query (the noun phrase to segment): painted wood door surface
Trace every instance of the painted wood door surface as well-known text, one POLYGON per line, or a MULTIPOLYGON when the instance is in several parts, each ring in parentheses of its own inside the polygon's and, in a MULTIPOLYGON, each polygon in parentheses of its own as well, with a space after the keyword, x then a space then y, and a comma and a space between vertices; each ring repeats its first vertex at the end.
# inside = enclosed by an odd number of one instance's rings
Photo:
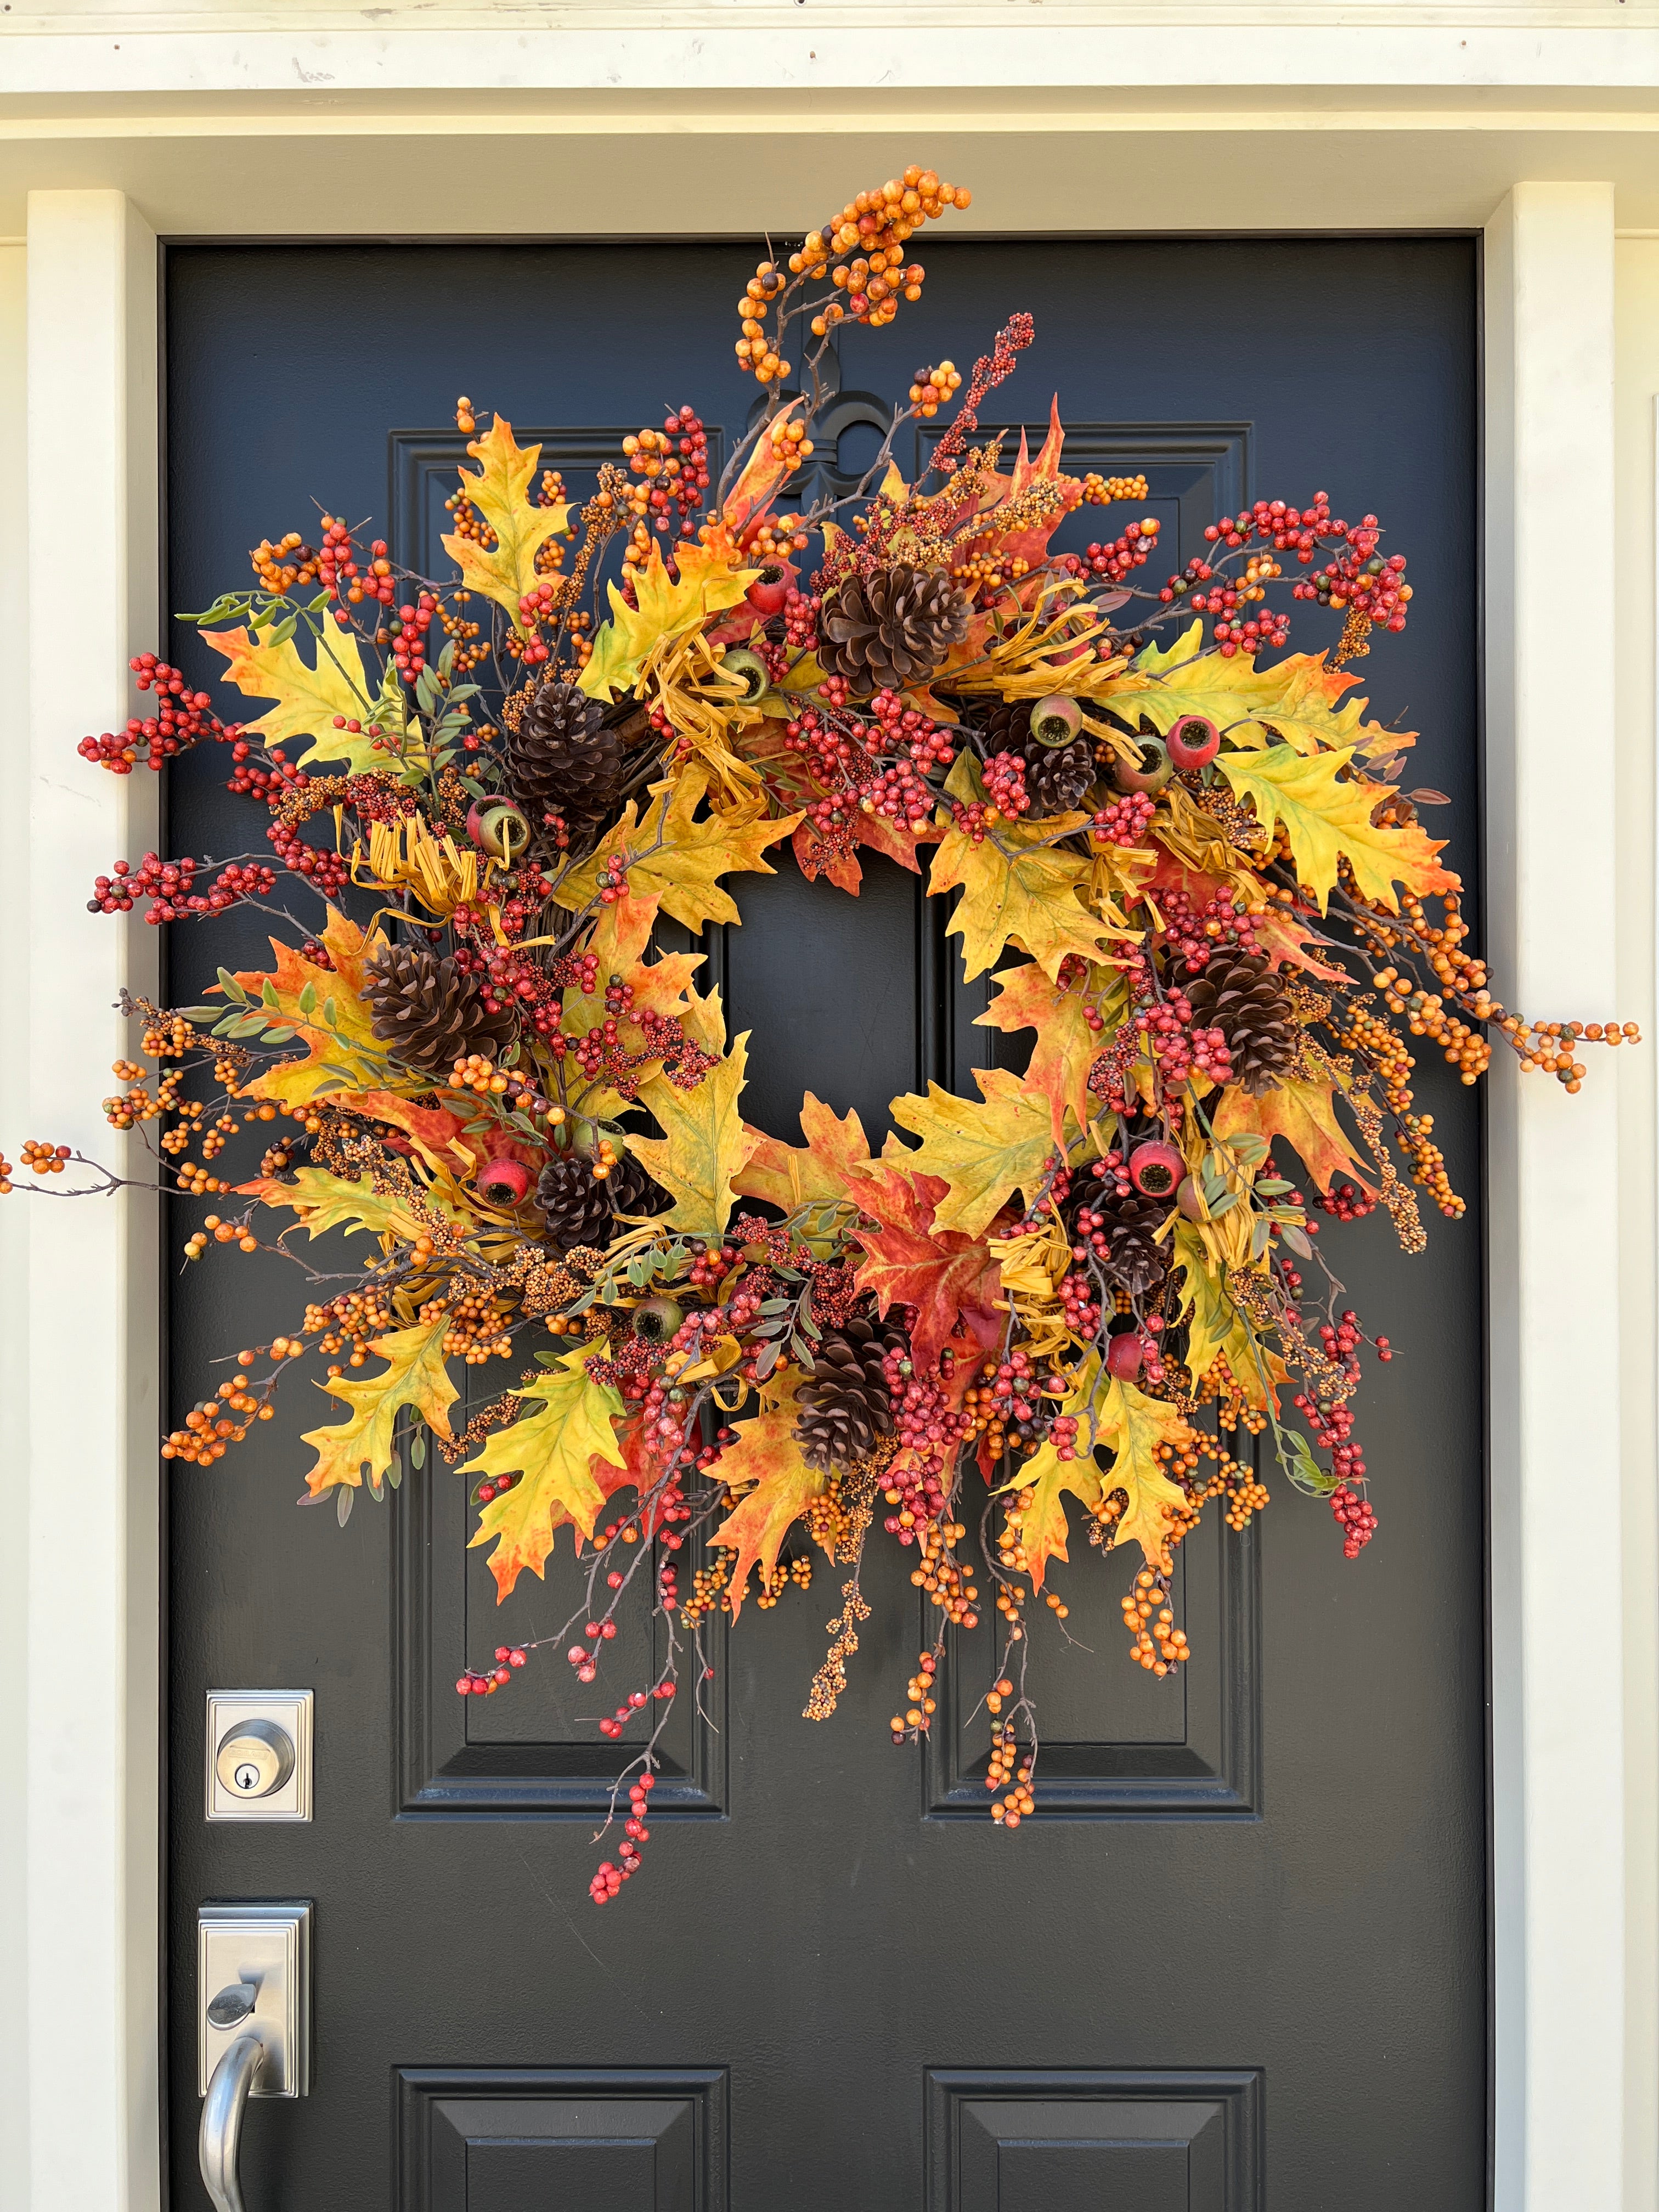
MULTIPOLYGON (((957 1637, 927 1751, 894 1750, 886 1727, 927 1632, 903 1554, 878 1543, 864 1576, 875 1609, 835 1718, 800 1717, 838 1589, 828 1569, 719 1648, 706 1717, 681 1701, 643 1872, 603 1913, 587 1901, 592 1834, 617 1759, 568 1670, 547 1666, 498 1700, 455 1697, 459 1668, 564 1618, 568 1556, 496 1612, 458 1482, 434 1455, 381 1511, 298 1512, 302 1430, 328 1413, 296 1401, 216 1468, 170 1468, 172 2197, 197 2208, 194 1917, 200 1899, 304 1897, 316 1901, 314 2087, 304 2103, 253 2103, 243 2154, 248 2212, 1462 2212, 1484 2200, 1487 2129, 1480 1230, 1479 1199, 1419 1261, 1401 1257, 1382 1212, 1342 1237, 1352 1302, 1400 1350, 1360 1401, 1380 1536, 1350 1565, 1328 1511, 1280 1483, 1261 1522, 1222 1541, 1212 1519, 1180 1557, 1190 1672, 1160 1684, 1130 1667, 1116 1605, 1132 1564, 1078 1547, 1064 1583, 1073 1644, 1036 1624, 1044 1741, 1036 1816, 1009 1835, 984 1813, 988 1632, 957 1637), (315 1819, 307 1826, 204 1824, 204 1695, 265 1686, 316 1692, 315 1819)), ((994 421, 1040 428, 1058 392, 1073 470, 1146 471, 1172 569, 1215 514, 1258 495, 1378 513, 1413 563, 1412 627, 1359 666, 1376 713, 1422 730, 1417 779, 1452 796, 1435 827, 1477 880, 1476 249, 1468 240, 957 243, 932 249, 927 299, 892 332, 846 337, 839 429, 818 458, 854 478, 919 360, 970 362, 1010 311, 1030 308, 1038 332, 994 421)), ((687 398, 729 441, 755 396, 732 364, 732 303, 754 252, 732 245, 174 246, 167 258, 168 593, 195 608, 244 574, 247 548, 328 511, 377 520, 401 561, 432 571, 464 439, 452 428, 457 393, 504 413, 580 492, 623 435, 687 398)), ((884 1133, 889 1099, 990 1059, 938 901, 878 860, 858 900, 783 872, 738 884, 744 921, 707 942, 734 1029, 753 1030, 749 1117, 787 1138, 804 1087, 884 1133)), ((261 1259, 170 1276, 173 1418, 205 1394, 215 1358, 291 1327, 303 1286, 261 1259)), ((199 755, 172 769, 169 851, 232 854, 261 834, 199 755)), ((257 915, 175 932, 172 997, 264 956, 257 915)), ((1425 1068, 1424 1095, 1460 1188, 1479 1194, 1478 1109, 1445 1072, 1425 1068)), ((206 680, 211 657, 182 629, 171 656, 206 680)), ((1127 515, 1086 510, 1073 537, 1113 535, 1127 515)))

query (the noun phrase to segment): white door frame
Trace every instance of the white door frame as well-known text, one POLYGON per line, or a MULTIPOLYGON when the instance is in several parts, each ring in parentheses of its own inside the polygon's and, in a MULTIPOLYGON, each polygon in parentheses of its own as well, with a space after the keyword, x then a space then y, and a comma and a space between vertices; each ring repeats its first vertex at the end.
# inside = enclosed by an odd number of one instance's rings
MULTIPOLYGON (((1157 197, 1112 185, 1142 157, 1078 92, 1025 92, 1018 142, 1044 141, 1041 178, 1020 176, 1008 112, 957 85, 852 123, 851 91, 868 78, 869 33, 845 46, 840 137, 766 105, 766 54, 833 40, 797 22, 744 48, 754 112, 712 124, 694 84, 717 38, 611 33, 611 83, 642 88, 629 110, 526 113, 522 96, 474 84, 459 112, 375 105, 370 90, 465 48, 460 32, 287 35, 265 15, 253 48, 216 32, 128 41, 143 99, 118 72, 125 18, 76 41, 42 33, 12 46, 58 109, 0 118, 0 193, 28 184, 26 382, 22 416, 0 422, 0 480, 27 461, 26 562, 0 571, 0 619, 29 639, 29 719, 0 732, 0 855, 10 862, 0 925, 0 1144, 32 1135, 118 1155, 96 1108, 127 1041, 111 1002, 153 970, 155 932, 83 912, 93 874, 154 842, 155 788, 146 770, 118 781, 76 761, 75 738, 125 720, 130 653, 159 644, 155 234, 719 233, 769 206, 781 231, 944 139, 978 195, 969 225, 1005 230, 1286 227, 1330 145, 1328 102, 1288 91, 1276 111, 1234 94, 1243 181, 1216 155, 1213 116, 1169 115, 1158 159, 1210 143, 1206 178, 1157 197), (533 157, 580 183, 563 223, 533 181, 533 157), (245 183, 328 156, 328 186, 245 183), (309 67, 343 89, 328 113, 294 82, 309 67), (498 159, 521 189, 480 195, 478 171, 498 159), (1066 164, 1088 186, 1056 204, 1052 177, 1066 164), (78 99, 113 70, 119 97, 78 99), (775 149, 801 132, 793 174, 775 149)), ((1637 1578, 1634 1627, 1618 1552, 1622 1516, 1648 1531, 1654 1468, 1650 1390, 1617 1387, 1606 1350, 1650 1315, 1626 1285, 1653 1273, 1653 1221, 1614 1169, 1652 1151, 1652 1082, 1624 1055, 1599 1055, 1582 1096, 1495 1070, 1489 1143, 1496 2204, 1504 2212, 1615 2212, 1652 2205, 1650 1838, 1627 1867, 1629 1803, 1653 1795, 1646 1753, 1626 1750, 1626 1654, 1651 1650, 1650 1571, 1637 1578)), ((17 2124, 0 2159, 3 2212, 157 2212, 161 2075, 158 1249, 152 1201, 13 1201, 0 1206, 0 1527, 27 1533, 10 1583, 21 1605, 27 1691, 9 1728, 26 1786, 0 1873, 26 1930, 9 2074, 17 2124)), ((1614 598, 1577 581, 1610 566, 1614 531, 1614 192, 1653 159, 1624 94, 1596 124, 1601 162, 1562 181, 1560 116, 1503 135, 1488 109, 1377 118, 1355 98, 1345 124, 1367 140, 1363 202, 1323 216, 1382 230, 1432 223, 1485 229, 1487 938, 1503 996, 1540 1018, 1615 1012, 1622 915, 1651 885, 1620 886, 1614 807, 1614 598), (1574 872, 1573 921, 1560 930, 1547 902, 1566 855, 1574 872)), ((1139 28, 1102 46, 1096 82, 1129 50, 1148 84, 1188 84, 1202 33, 1139 28)), ((1343 49, 1348 84, 1395 82, 1404 73, 1383 30, 1365 30, 1343 49)), ((1658 50, 1648 28, 1565 81, 1641 82, 1658 50)), ((599 66, 573 33, 517 36, 532 82, 556 46, 578 76, 599 66)), ((1516 82, 1543 67, 1544 35, 1504 30, 1516 82)), ((1000 85, 1013 33, 1000 28, 967 72, 1000 85)), ((925 85, 938 40, 884 33, 925 85)), ((1309 82, 1308 32, 1285 53, 1280 83, 1309 82)))

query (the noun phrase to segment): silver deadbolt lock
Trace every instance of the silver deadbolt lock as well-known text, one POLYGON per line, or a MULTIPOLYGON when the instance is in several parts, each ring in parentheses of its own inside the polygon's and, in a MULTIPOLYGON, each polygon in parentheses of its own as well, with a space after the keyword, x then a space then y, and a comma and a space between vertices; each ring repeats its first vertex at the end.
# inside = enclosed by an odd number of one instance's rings
POLYGON ((311 1816, 312 1693, 308 1692, 210 1692, 207 1716, 207 1817, 211 1820, 308 1820, 311 1816))
POLYGON ((220 1783, 242 1798, 260 1798, 270 1795, 288 1781, 295 1768, 295 1747, 290 1735, 276 1722, 256 1717, 233 1724, 217 1746, 216 1771, 220 1783))

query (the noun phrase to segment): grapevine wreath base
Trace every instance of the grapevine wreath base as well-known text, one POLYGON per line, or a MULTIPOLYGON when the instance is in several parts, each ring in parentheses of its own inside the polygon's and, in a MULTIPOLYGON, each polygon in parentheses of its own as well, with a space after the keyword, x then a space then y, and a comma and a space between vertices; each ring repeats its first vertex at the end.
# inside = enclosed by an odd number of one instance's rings
MULTIPOLYGON (((873 1528, 904 1549, 938 1626, 890 1721, 896 1743, 927 1733, 946 1628, 998 1615, 988 1812, 1011 1829, 1032 1810, 1037 1748, 1028 1621, 1075 1540, 1139 1555, 1122 1610, 1134 1662, 1164 1676, 1188 1655, 1170 1596, 1174 1551, 1211 1505, 1237 1530, 1267 1504, 1258 1437, 1294 1487, 1328 1500, 1351 1560, 1376 1529, 1352 1407, 1366 1336, 1314 1233, 1384 1206, 1408 1252, 1425 1246, 1418 1200, 1462 1212, 1412 1083, 1416 1039, 1475 1082, 1498 1036, 1576 1091, 1581 1042, 1633 1037, 1633 1024, 1529 1024, 1500 1006, 1468 940, 1458 884, 1401 781, 1413 738, 1367 720, 1346 665, 1407 623, 1413 591, 1376 518, 1336 519, 1323 493, 1221 516, 1179 574, 1159 570, 1155 518, 1060 556, 1049 540, 1073 510, 1144 501, 1145 480, 1066 474, 1058 412, 1038 453, 975 439, 978 410, 1033 336, 1016 314, 966 382, 949 361, 921 371, 861 492, 834 507, 790 508, 837 325, 889 323, 922 289, 915 234, 968 194, 915 167, 854 199, 742 289, 737 353, 766 404, 714 487, 705 428, 689 405, 629 438, 580 507, 498 415, 481 431, 468 401, 447 581, 410 576, 343 519, 258 545, 252 583, 197 617, 231 684, 270 705, 244 726, 149 653, 133 663, 150 711, 79 750, 118 775, 211 738, 228 749, 229 787, 266 811, 268 850, 223 862, 118 862, 89 903, 173 923, 250 905, 275 920, 270 969, 220 975, 210 1004, 175 1010, 137 1001, 145 1062, 118 1061, 108 1120, 154 1142, 164 1189, 211 1204, 184 1250, 276 1251, 308 1277, 312 1299, 165 1440, 164 1456, 210 1465, 308 1374, 344 1411, 309 1431, 308 1493, 382 1497, 433 1439, 465 1480, 501 1599, 568 1534, 586 1573, 582 1604, 550 1644, 584 1684, 599 1678, 624 1606, 655 1611, 667 1656, 657 1679, 622 1684, 599 1731, 633 1753, 611 1802, 623 1840, 591 1883, 602 1904, 640 1867, 659 1737, 677 1687, 707 1678, 702 1624, 835 1565, 842 1603, 805 1712, 832 1711, 866 1616, 860 1565, 873 1528), (700 956, 656 949, 655 925, 738 921, 727 880, 787 841, 803 873, 856 895, 865 849, 921 872, 952 908, 968 977, 995 975, 987 1026, 1030 1043, 1029 1070, 893 1102, 897 1135, 872 1157, 858 1119, 807 1096, 797 1146, 744 1123, 746 1045, 697 985, 700 956), (898 428, 955 404, 925 478, 907 485, 890 459, 898 428), (1294 603, 1341 611, 1334 651, 1284 654, 1294 603), (502 1362, 508 1387, 462 1426, 454 1370, 502 1362), (349 1286, 309 1241, 362 1231, 349 1286), (268 1144, 255 1173, 224 1156, 257 1129, 268 1144), (684 1577, 677 1557, 695 1533, 710 1564, 684 1577)), ((38 1188, 118 1187, 68 1147, 30 1141, 21 1157, 38 1188)), ((539 1646, 506 1640, 456 1687, 495 1695, 539 1646)))

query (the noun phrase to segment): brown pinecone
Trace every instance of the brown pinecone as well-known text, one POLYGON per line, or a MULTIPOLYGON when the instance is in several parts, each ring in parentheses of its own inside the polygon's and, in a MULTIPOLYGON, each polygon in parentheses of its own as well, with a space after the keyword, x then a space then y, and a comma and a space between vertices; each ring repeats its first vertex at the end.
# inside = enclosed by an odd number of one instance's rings
POLYGON ((514 728, 504 730, 502 766, 508 790, 538 830, 545 830, 547 813, 556 811, 566 823, 571 855, 580 857, 592 850, 612 812, 625 772, 622 730, 607 721, 602 707, 570 683, 546 680, 534 693, 514 728))
POLYGON ((1031 741, 1026 748, 1025 787, 1031 802, 1028 818, 1040 818, 1066 812, 1075 808, 1097 778, 1092 742, 1081 735, 1062 747, 1052 748, 1031 741))
POLYGON ((927 678, 942 665, 950 647, 965 635, 969 615, 969 602, 945 572, 898 562, 864 577, 848 576, 821 614, 819 658, 828 674, 843 676, 851 692, 866 696, 887 685, 897 690, 927 678))
POLYGON ((595 1177, 591 1160, 577 1152, 558 1153, 541 1170, 535 1198, 543 1212, 549 1240, 561 1248, 589 1247, 602 1250, 610 1242, 613 1226, 613 1208, 608 1178, 595 1177))
POLYGON ((672 1194, 655 1180, 635 1157, 627 1152, 612 1170, 605 1182, 614 1212, 617 1214, 653 1216, 668 1210, 674 1202, 672 1194))
POLYGON ((516 1028, 511 1010, 489 1011, 484 1005, 481 979, 459 969, 453 957, 441 957, 422 944, 389 944, 376 954, 365 970, 364 988, 374 1035, 407 1065, 434 1076, 447 1076, 455 1062, 476 1053, 492 1059, 511 1042, 516 1028))
POLYGON ((1133 1189, 1124 1196, 1105 1190, 1091 1179, 1080 1183, 1062 1211, 1069 1231, 1076 1243, 1089 1243, 1096 1233, 1105 1237, 1107 1249, 1098 1260, 1109 1283, 1133 1297, 1144 1297, 1160 1283, 1167 1271, 1169 1243, 1155 1241, 1170 1210, 1169 1199, 1154 1199, 1133 1189), (1091 1218, 1085 1227, 1078 1218, 1086 1211, 1091 1218))
POLYGON ((1073 809, 1097 778, 1092 742, 1082 734, 1063 747, 1052 748, 1036 742, 1031 736, 1031 702, 997 699, 980 721, 983 750, 988 759, 1004 750, 1014 752, 1025 764, 1024 785, 1030 804, 1027 819, 1042 819, 1073 809))
POLYGON ((1289 1078, 1296 1060, 1297 1030, 1293 1011, 1268 957, 1257 951, 1214 951, 1201 974, 1184 985, 1196 1026, 1220 1029, 1232 1063, 1233 1077, 1250 1095, 1261 1095, 1289 1078))
POLYGON ((809 1466, 826 1474, 835 1468, 848 1468, 870 1455, 879 1440, 892 1433, 891 1400, 882 1367, 886 1350, 901 1340, 897 1333, 854 1316, 842 1328, 823 1331, 811 1377, 800 1387, 797 1401, 802 1408, 793 1432, 809 1466))

